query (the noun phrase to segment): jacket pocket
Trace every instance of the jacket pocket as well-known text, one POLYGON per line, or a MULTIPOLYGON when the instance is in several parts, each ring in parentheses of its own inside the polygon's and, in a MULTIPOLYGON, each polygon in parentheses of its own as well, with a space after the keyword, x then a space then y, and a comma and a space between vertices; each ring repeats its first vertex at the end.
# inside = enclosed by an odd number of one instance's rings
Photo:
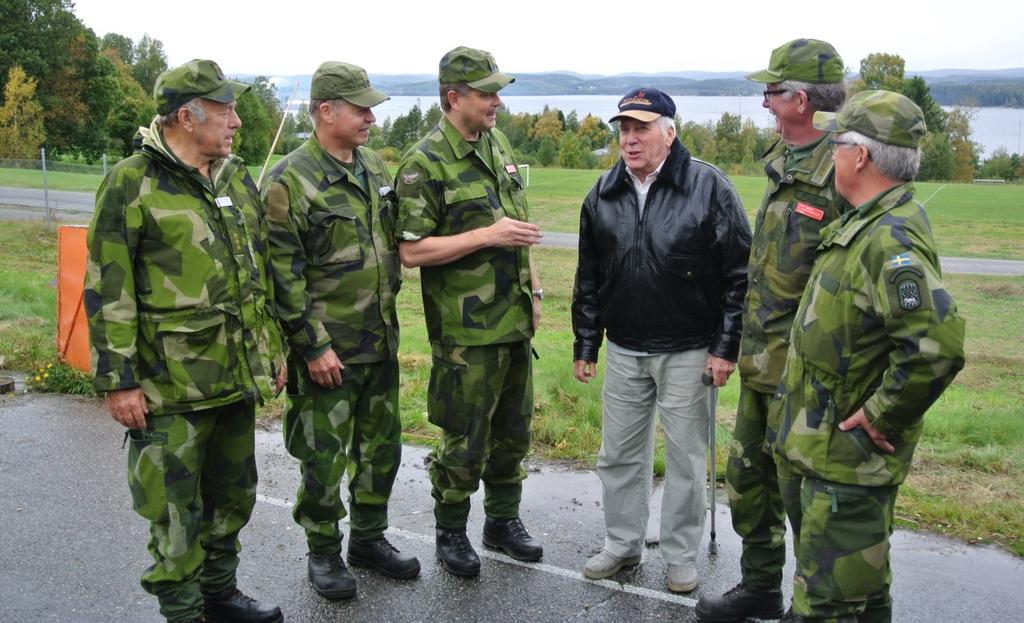
POLYGON ((833 435, 839 420, 837 402, 842 403, 843 395, 839 380, 830 375, 825 374, 801 360, 790 360, 787 364, 786 388, 782 398, 782 419, 778 441, 782 452, 803 474, 816 477, 826 477, 833 435))
POLYGON ((793 200, 787 208, 785 226, 782 230, 782 238, 779 242, 777 253, 777 265, 780 272, 788 273, 798 271, 809 273, 817 248, 821 241, 820 231, 826 225, 825 212, 815 205, 805 201, 793 200), (821 218, 813 218, 821 213, 821 218))
POLYGON ((715 301, 708 290, 715 279, 715 273, 710 258, 704 255, 688 254, 670 254, 666 255, 665 264, 668 271, 680 287, 673 288, 673 304, 681 313, 700 319, 699 324, 703 325, 716 317, 721 305, 715 301))
POLYGON ((226 314, 217 309, 206 309, 201 311, 191 310, 181 313, 149 315, 148 320, 153 326, 156 345, 164 365, 164 376, 156 380, 168 383, 160 390, 169 392, 170 400, 186 402, 212 399, 228 395, 237 390, 235 374, 238 364, 234 343, 230 339, 228 324, 230 320, 226 314))
POLYGON ((310 215, 311 237, 310 261, 317 266, 330 266, 343 271, 354 270, 362 267, 364 260, 364 251, 359 235, 360 224, 351 205, 334 206, 328 211, 318 211, 310 215))
POLYGON ((446 235, 459 233, 472 229, 489 226, 495 222, 498 216, 492 206, 491 197, 492 191, 488 185, 479 182, 462 184, 457 188, 444 191, 444 197, 447 211, 448 231, 442 233, 446 235))

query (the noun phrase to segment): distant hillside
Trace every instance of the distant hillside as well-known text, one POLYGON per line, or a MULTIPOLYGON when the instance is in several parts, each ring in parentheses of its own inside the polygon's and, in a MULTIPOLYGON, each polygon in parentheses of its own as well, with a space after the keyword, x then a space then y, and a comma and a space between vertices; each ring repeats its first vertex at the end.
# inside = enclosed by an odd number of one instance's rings
MULTIPOLYGON (((688 71, 606 76, 586 75, 563 71, 540 73, 517 73, 515 82, 501 93, 514 96, 617 95, 639 86, 654 87, 672 95, 711 96, 748 96, 760 94, 764 86, 744 79, 745 72, 714 72, 688 71)), ((985 106, 1024 107, 1024 67, 997 70, 945 69, 916 72, 906 71, 907 76, 918 75, 925 79, 940 105, 971 104, 985 106)), ((394 96, 435 96, 437 92, 437 77, 427 74, 374 74, 369 77, 376 88, 394 96)), ((311 75, 272 76, 282 100, 286 100, 298 82, 297 100, 308 100, 311 75)), ((239 79, 253 79, 253 75, 238 75, 239 79)))

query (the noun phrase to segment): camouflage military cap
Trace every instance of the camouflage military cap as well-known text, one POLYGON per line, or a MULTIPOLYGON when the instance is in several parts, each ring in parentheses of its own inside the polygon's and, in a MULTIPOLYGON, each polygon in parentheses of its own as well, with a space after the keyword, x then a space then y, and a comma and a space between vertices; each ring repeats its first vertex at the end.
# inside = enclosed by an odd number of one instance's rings
POLYGON ((499 71, 496 63, 492 55, 486 51, 460 46, 446 53, 442 58, 439 65, 439 84, 456 84, 463 83, 475 89, 488 93, 495 93, 514 81, 514 77, 499 71))
POLYGON ((310 95, 311 99, 324 100, 343 99, 357 106, 370 108, 390 99, 386 94, 371 87, 366 71, 362 68, 352 64, 336 61, 328 61, 321 64, 317 69, 312 78, 310 95))
POLYGON ((224 103, 233 102, 251 87, 247 84, 227 79, 217 63, 203 59, 195 59, 180 66, 165 71, 157 78, 154 88, 154 97, 157 114, 164 115, 169 114, 196 97, 224 103))
POLYGON ((755 82, 766 83, 777 83, 786 80, 793 80, 810 83, 838 83, 844 80, 844 63, 838 53, 828 42, 812 39, 795 39, 773 50, 768 68, 748 75, 747 79, 755 82))
POLYGON ((837 113, 817 111, 813 119, 814 127, 827 132, 837 133, 853 131, 887 144, 904 147, 917 147, 921 139, 926 134, 927 129, 922 110, 911 100, 902 94, 883 90, 867 90, 853 95, 837 113))

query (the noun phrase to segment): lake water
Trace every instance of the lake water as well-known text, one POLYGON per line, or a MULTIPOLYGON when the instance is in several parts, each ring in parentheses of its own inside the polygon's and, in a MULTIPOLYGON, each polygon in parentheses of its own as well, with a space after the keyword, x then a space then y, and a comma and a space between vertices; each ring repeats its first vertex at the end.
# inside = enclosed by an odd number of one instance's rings
MULTIPOLYGON (((1000 146, 1010 153, 1024 153, 1024 109, 976 107, 972 124, 973 138, 983 149, 983 156, 988 157, 1000 146)), ((673 96, 678 112, 684 122, 693 121, 700 123, 718 120, 724 111, 751 119, 760 127, 774 127, 773 121, 767 110, 761 106, 762 97, 712 96, 673 96)), ((502 98, 506 106, 514 113, 540 113, 545 106, 559 109, 566 114, 575 109, 579 118, 592 114, 606 120, 614 114, 619 95, 567 96, 510 96, 502 98)), ((419 96, 396 96, 374 108, 379 124, 389 117, 393 120, 418 104, 424 111, 437 101, 437 97, 419 96)))

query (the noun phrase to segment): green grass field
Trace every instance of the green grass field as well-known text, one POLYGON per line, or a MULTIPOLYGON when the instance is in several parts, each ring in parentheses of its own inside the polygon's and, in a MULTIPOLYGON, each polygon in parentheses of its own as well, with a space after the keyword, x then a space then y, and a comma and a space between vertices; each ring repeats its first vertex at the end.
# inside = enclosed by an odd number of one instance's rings
MULTIPOLYGON (((1024 382, 1024 330, 1020 322, 1024 296, 1024 278, 947 275, 947 283, 967 321, 967 367, 927 415, 925 432, 910 476, 899 497, 898 514, 901 525, 939 531, 970 542, 997 543, 1024 557, 1024 382)), ((536 362, 535 454, 592 466, 600 443, 600 377, 587 386, 572 378, 572 336, 569 314, 576 252, 542 248, 534 250, 545 291, 544 320, 534 345, 542 358, 536 362)), ((54 290, 55 234, 43 225, 8 221, 0 230, 0 367, 26 370, 54 359, 54 290)), ((920 184, 917 198, 927 202, 942 255, 1024 259, 1024 187, 920 184)), ((433 444, 438 431, 427 423, 425 399, 430 359, 422 317, 418 271, 405 271, 405 282, 398 300, 402 329, 402 413, 404 433, 410 442, 433 444)), ((597 171, 531 170, 530 196, 533 218, 549 231, 576 231, 577 206, 598 175, 597 171)), ((722 475, 739 392, 735 378, 720 392, 718 457, 722 475)), ((738 190, 750 213, 758 203, 764 180, 754 177, 735 177, 738 190)), ((59 175, 81 185, 98 184, 98 176, 59 175)), ((276 417, 281 409, 280 399, 262 409, 265 416, 276 417)), ((655 469, 663 471, 663 455, 659 444, 655 469)), ((12 185, 5 170, 0 170, 0 185, 12 185)))
MULTIPOLYGON (((925 203, 941 255, 960 257, 979 257, 1024 260, 1024 185, 1011 184, 990 186, 965 184, 923 182, 917 184, 917 200, 925 203)), ((579 209, 583 199, 599 175, 601 171, 535 168, 531 166, 528 193, 531 209, 531 218, 546 231, 577 233, 579 209)), ((752 223, 765 186, 764 178, 755 176, 731 176, 752 223)), ((55 190, 96 191, 101 180, 101 176, 72 173, 49 173, 49 187, 55 190)), ((42 187, 41 173, 17 169, 0 169, 0 186, 42 187)), ((249 167, 254 179, 259 175, 259 167, 249 167)))
MULTIPOLYGON (((1024 253, 1024 185, 983 185, 919 182, 915 198, 926 205, 940 253, 945 256, 994 258, 1023 260, 1024 253)), ((531 172, 529 195, 532 219, 547 231, 577 233, 579 209, 583 199, 601 172, 552 169, 536 169, 531 172)), ((753 176, 730 176, 752 223, 765 188, 765 178, 753 176)))

